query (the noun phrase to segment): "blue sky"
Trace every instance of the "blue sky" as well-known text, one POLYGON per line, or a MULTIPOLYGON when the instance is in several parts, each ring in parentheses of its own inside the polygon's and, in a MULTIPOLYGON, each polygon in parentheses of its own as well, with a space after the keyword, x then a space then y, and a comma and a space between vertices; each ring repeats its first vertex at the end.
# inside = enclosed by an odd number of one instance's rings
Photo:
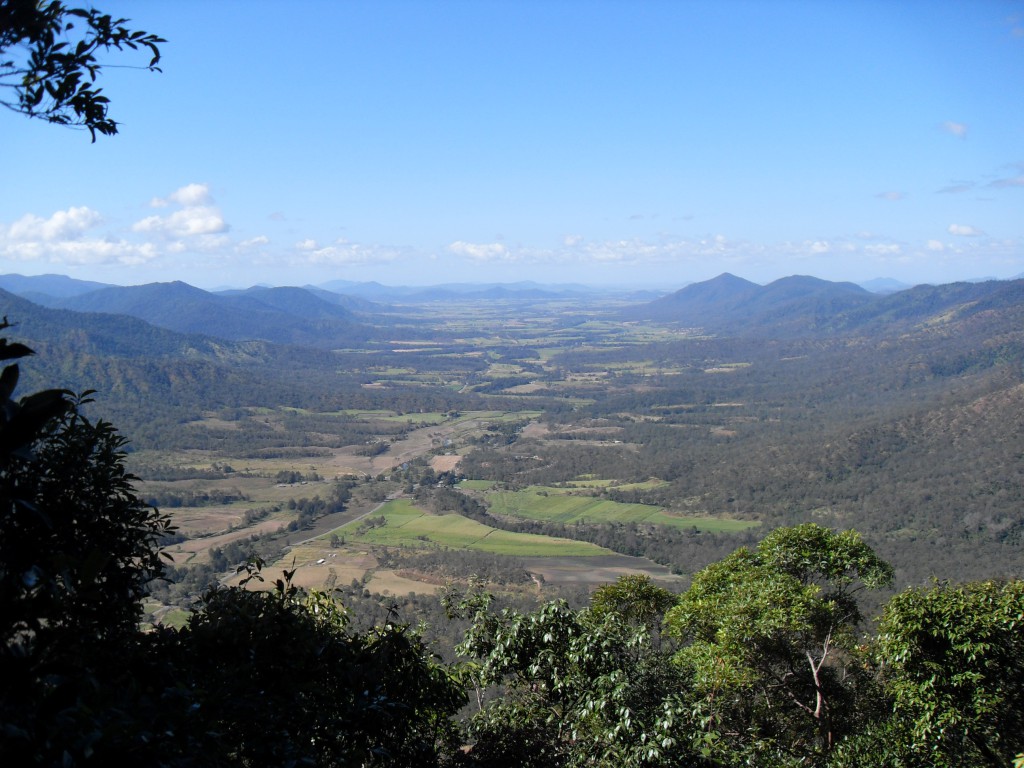
POLYGON ((913 284, 1024 274, 1024 2, 772 1, 673 2, 489 0, 459 2, 199 0, 99 0, 96 5, 166 38, 161 75, 129 69, 108 70, 103 83, 122 133, 90 144, 89 135, 0 112, 4 182, 0 187, 0 272, 55 273, 125 285, 179 279, 201 287, 314 284, 337 279, 374 280, 393 285, 524 280, 674 288, 727 271, 761 283, 795 273, 856 282, 886 276, 913 284))

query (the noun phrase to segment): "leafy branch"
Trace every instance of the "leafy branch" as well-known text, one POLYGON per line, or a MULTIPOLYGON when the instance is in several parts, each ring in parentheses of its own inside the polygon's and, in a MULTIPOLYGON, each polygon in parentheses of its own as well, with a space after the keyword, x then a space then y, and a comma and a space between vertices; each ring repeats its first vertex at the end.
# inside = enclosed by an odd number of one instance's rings
POLYGON ((118 123, 109 116, 109 100, 95 83, 105 67, 114 66, 100 61, 97 54, 112 50, 145 50, 150 54, 149 63, 138 68, 159 72, 160 44, 167 42, 157 35, 128 28, 129 19, 116 18, 95 9, 69 7, 59 0, 39 3, 34 0, 0 0, 0 105, 19 113, 60 125, 86 128, 95 142, 97 134, 112 135, 118 133, 118 123))

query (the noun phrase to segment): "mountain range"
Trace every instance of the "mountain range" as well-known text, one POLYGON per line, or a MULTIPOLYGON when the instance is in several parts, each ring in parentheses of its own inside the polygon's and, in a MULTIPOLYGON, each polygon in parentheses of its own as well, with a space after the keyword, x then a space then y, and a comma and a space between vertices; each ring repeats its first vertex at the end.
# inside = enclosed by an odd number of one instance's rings
POLYGON ((995 309, 1024 310, 1024 280, 965 282, 937 285, 921 285, 888 294, 873 293, 853 283, 828 281, 808 276, 789 276, 763 286, 725 273, 708 281, 693 284, 649 303, 622 310, 621 317, 630 320, 652 320, 689 326, 718 335, 775 337, 828 336, 876 332, 884 326, 893 331, 926 323, 942 323, 995 309))
MULTIPOLYGON (((127 316, 182 334, 198 334, 234 341, 260 340, 273 343, 323 348, 352 348, 399 335, 416 337, 415 323, 405 319, 400 330, 395 327, 395 308, 366 298, 337 292, 358 285, 368 294, 409 304, 450 301, 557 300, 571 296, 586 302, 586 288, 577 285, 543 286, 530 282, 505 285, 442 285, 414 291, 371 284, 332 283, 325 287, 254 287, 249 289, 209 292, 179 281, 123 287, 75 280, 58 274, 33 277, 0 275, 0 289, 53 310, 127 316)), ((1024 314, 1024 279, 917 286, 887 293, 876 293, 850 282, 834 282, 808 276, 788 276, 763 286, 728 273, 649 301, 650 295, 634 296, 644 300, 604 315, 628 321, 652 320, 691 327, 705 334, 724 336, 790 338, 858 334, 943 323, 998 309, 1024 314)))
POLYGON ((61 296, 43 295, 36 291, 26 291, 21 295, 49 308, 78 312, 129 316, 162 328, 186 334, 202 334, 228 340, 260 340, 283 344, 311 346, 335 346, 364 341, 374 336, 374 330, 358 320, 346 303, 363 308, 368 303, 355 300, 347 303, 344 297, 329 293, 330 298, 302 287, 254 288, 242 292, 212 293, 177 281, 133 286, 104 286, 91 291, 61 296))

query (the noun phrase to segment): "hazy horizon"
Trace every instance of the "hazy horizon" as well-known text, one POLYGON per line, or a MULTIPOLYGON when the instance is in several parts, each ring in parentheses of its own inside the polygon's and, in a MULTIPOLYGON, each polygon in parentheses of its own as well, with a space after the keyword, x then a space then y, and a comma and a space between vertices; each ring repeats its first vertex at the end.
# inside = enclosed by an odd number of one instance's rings
MULTIPOLYGON (((122 133, 90 144, 88 134, 1 114, 7 183, 0 188, 0 273, 57 274, 123 286, 178 280, 209 290, 227 286, 321 284, 336 279, 399 286, 532 281, 672 290, 728 272, 761 284, 796 273, 858 284, 886 278, 910 285, 1020 276, 1024 271, 1024 102, 1024 2, 931 3, 703 2, 303 2, 284 11, 278 2, 141 4, 118 0, 97 6, 165 39, 161 75, 123 68, 107 70, 100 81, 122 133)), ((113 64, 139 63, 129 57, 110 56, 113 64)))

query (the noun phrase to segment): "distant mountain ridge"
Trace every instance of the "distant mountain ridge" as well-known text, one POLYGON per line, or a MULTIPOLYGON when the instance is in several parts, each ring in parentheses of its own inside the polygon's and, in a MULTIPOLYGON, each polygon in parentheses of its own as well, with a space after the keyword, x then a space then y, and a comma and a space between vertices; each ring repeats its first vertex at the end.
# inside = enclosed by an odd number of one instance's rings
MULTIPOLYGON (((727 272, 710 280, 693 283, 673 293, 608 314, 623 320, 668 322, 698 329, 707 334, 788 338, 876 332, 884 326, 935 324, 988 311, 1024 313, 1024 280, 999 280, 918 286, 888 293, 870 291, 851 282, 835 282, 802 275, 787 276, 763 286, 727 272)), ((130 316, 178 333, 203 334, 234 341, 255 340, 323 348, 352 347, 393 334, 386 315, 395 311, 364 296, 337 293, 325 287, 256 287, 210 293, 180 281, 121 287, 51 275, 28 278, 8 274, 0 277, 0 286, 9 285, 24 298, 54 309, 130 316), (43 287, 56 293, 42 293, 43 287)), ((588 295, 574 291, 593 290, 577 285, 545 286, 528 281, 511 284, 452 284, 412 289, 336 281, 327 285, 342 291, 358 284, 368 293, 397 303, 429 304, 450 301, 553 301, 568 297, 586 300, 588 295)))
POLYGON ((670 322, 702 329, 708 333, 784 337, 830 335, 875 329, 884 324, 939 322, 953 314, 963 316, 991 309, 1024 308, 1024 284, 1023 280, 953 283, 939 286, 923 285, 889 294, 873 293, 853 283, 828 281, 808 276, 790 276, 762 286, 725 273, 710 280, 689 285, 678 291, 644 305, 628 308, 621 313, 625 319, 670 322))
POLYGON ((112 286, 48 302, 48 307, 83 312, 125 315, 140 319, 159 327, 187 334, 204 334, 233 341, 262 340, 276 343, 315 346, 346 345, 372 337, 373 330, 356 319, 352 312, 339 304, 330 302, 302 288, 258 288, 232 295, 210 293, 180 281, 126 287, 112 286))
POLYGON ((18 274, 0 275, 0 288, 13 294, 21 296, 40 304, 46 305, 48 299, 75 296, 111 286, 104 283, 79 280, 58 274, 49 274, 34 276, 25 276, 18 274))

